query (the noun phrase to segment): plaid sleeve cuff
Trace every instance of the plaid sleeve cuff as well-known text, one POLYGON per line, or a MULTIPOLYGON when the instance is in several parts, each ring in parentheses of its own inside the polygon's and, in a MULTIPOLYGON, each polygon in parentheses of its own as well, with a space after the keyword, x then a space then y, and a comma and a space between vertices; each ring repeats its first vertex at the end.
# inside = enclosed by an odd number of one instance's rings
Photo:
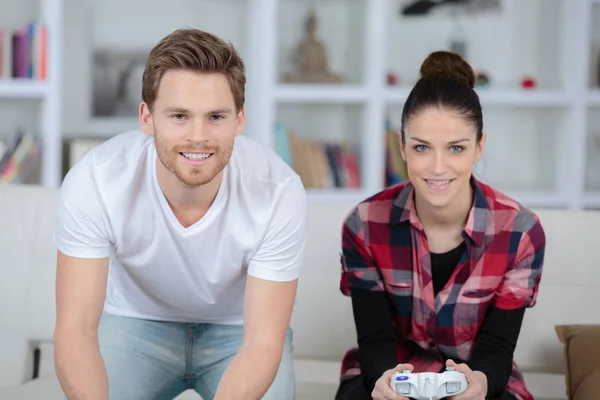
POLYGON ((515 309, 523 307, 533 307, 537 299, 542 272, 546 240, 544 230, 538 220, 528 231, 522 234, 519 240, 517 253, 514 266, 506 272, 504 279, 497 291, 494 302, 494 306, 501 309, 515 309))
POLYGON ((342 274, 340 284, 340 289, 343 294, 349 296, 351 288, 365 290, 380 291, 384 290, 383 283, 380 272, 373 260, 364 241, 364 224, 356 208, 346 219, 342 228, 342 251, 341 258, 342 274))

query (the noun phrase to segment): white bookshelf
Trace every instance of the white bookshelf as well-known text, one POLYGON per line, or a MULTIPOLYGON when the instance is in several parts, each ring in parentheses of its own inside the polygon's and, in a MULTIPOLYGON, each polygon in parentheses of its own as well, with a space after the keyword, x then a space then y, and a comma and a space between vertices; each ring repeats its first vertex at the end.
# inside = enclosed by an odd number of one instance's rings
MULTIPOLYGON (((35 20, 46 24, 48 31, 47 54, 47 78, 43 81, 23 79, 0 78, 0 101, 8 104, 21 100, 31 100, 39 103, 14 116, 14 120, 4 122, 10 124, 25 124, 24 119, 34 119, 39 122, 35 133, 39 134, 43 142, 41 162, 41 173, 40 184, 50 187, 57 187, 62 181, 62 136, 61 113, 62 94, 61 89, 63 5, 63 0, 38 0, 39 9, 35 13, 35 20), (40 115, 33 116, 26 114, 33 110, 40 115)), ((9 26, 15 27, 30 21, 25 19, 21 20, 10 15, 12 11, 18 16, 20 9, 15 9, 14 4, 9 7, 3 7, 9 11, 7 16, 0 17, 0 27, 9 22, 9 26)))
MULTIPOLYGON (((362 187, 358 189, 307 189, 311 198, 358 201, 382 189, 385 166, 385 125, 388 120, 397 129, 403 103, 415 81, 420 63, 430 51, 445 47, 450 23, 443 13, 423 18, 406 19, 398 12, 403 0, 315 0, 308 2, 293 0, 227 0, 207 2, 201 6, 182 1, 176 4, 189 8, 183 21, 180 13, 168 13, 168 7, 149 11, 143 18, 137 11, 143 2, 135 0, 119 13, 120 20, 127 21, 118 32, 105 28, 114 16, 108 3, 90 3, 85 14, 92 19, 73 25, 74 13, 64 23, 72 29, 94 26, 86 35, 92 37, 89 43, 78 43, 80 61, 84 50, 96 44, 128 47, 121 38, 128 37, 129 45, 150 47, 165 34, 183 24, 211 31, 233 42, 243 55, 248 69, 246 134, 274 149, 276 123, 282 122, 291 127, 299 136, 327 141, 346 140, 359 155, 362 187), (347 77, 346 83, 338 85, 284 84, 280 78, 289 66, 289 54, 303 35, 302 27, 307 9, 315 6, 318 20, 318 37, 326 44, 331 70, 347 77), (388 87, 384 77, 391 68, 399 75, 399 85, 388 87), (151 27, 145 22, 146 16, 156 21, 151 27)), ((592 162, 600 153, 590 138, 600 132, 600 87, 593 82, 600 45, 600 23, 600 0, 502 0, 502 10, 498 16, 469 17, 464 26, 471 32, 474 68, 491 72, 492 85, 478 89, 484 109, 484 125, 489 137, 480 178, 508 193, 529 206, 573 209, 600 208, 600 186, 591 181, 589 170, 597 165, 592 162), (523 75, 533 75, 539 82, 539 88, 528 90, 519 89, 518 80, 523 75)), ((138 126, 136 114, 126 118, 97 118, 75 124, 89 110, 79 105, 89 102, 88 91, 74 91, 70 88, 89 86, 89 81, 69 80, 69 87, 61 87, 60 72, 64 60, 79 56, 61 48, 61 18, 67 0, 41 0, 42 14, 52 33, 50 43, 49 78, 47 82, 0 81, 0 100, 39 101, 39 125, 45 141, 42 184, 53 186, 60 183, 62 133, 60 112, 63 101, 73 111, 74 119, 69 118, 69 136, 107 137, 138 126)), ((92 72, 80 76, 91 80, 92 72)))
MULTIPOLYGON (((338 189, 307 189, 311 198, 358 201, 382 189, 385 157, 384 128, 387 117, 397 127, 403 103, 411 88, 423 58, 443 42, 442 32, 448 24, 443 15, 409 20, 400 16, 400 0, 343 1, 339 0, 300 2, 293 0, 254 0, 252 7, 260 7, 261 22, 250 26, 249 38, 255 43, 253 59, 261 61, 248 77, 255 82, 247 100, 257 117, 247 127, 247 133, 268 146, 275 147, 275 124, 281 121, 292 127, 299 136, 320 137, 324 140, 340 138, 339 130, 347 129, 348 142, 360 151, 362 186, 360 190, 338 189), (315 7, 319 21, 318 36, 327 46, 331 70, 349 75, 348 83, 337 85, 282 84, 280 77, 286 68, 286 54, 302 37, 301 25, 310 5, 315 7), (385 77, 391 65, 401 65, 399 86, 387 86, 385 77), (347 126, 338 122, 357 113, 361 114, 357 121, 347 126), (358 49, 353 51, 341 36, 352 36, 358 49), (439 24, 439 32, 431 32, 432 24, 439 24), (331 125, 320 114, 331 115, 331 125), (331 127, 331 137, 325 133, 331 127)), ((476 18, 465 23, 482 34, 473 35, 474 68, 483 65, 500 65, 492 76, 492 86, 477 89, 484 108, 484 125, 488 128, 487 171, 480 178, 508 193, 528 206, 571 209, 600 208, 600 190, 590 190, 585 179, 590 157, 600 157, 600 149, 589 156, 588 142, 590 109, 597 106, 600 117, 600 90, 590 84, 593 50, 594 34, 600 40, 600 28, 594 28, 591 21, 600 18, 600 0, 527 0, 502 0, 502 15, 476 18), (538 89, 520 89, 517 77, 534 74, 539 83, 538 89), (493 45, 490 41, 494 35, 509 37, 493 45)))

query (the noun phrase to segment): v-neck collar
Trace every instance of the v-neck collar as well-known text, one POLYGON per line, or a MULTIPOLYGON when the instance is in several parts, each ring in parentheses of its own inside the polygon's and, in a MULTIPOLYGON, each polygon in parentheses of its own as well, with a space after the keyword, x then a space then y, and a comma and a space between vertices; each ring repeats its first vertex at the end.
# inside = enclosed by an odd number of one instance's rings
POLYGON ((229 165, 225 166, 220 184, 215 199, 203 217, 192 225, 186 228, 178 220, 170 206, 162 190, 158 181, 156 166, 159 161, 157 157, 157 151, 152 140, 151 145, 149 150, 150 154, 148 158, 151 183, 161 207, 163 214, 178 233, 184 236, 188 236, 204 229, 214 219, 221 209, 222 205, 224 201, 229 171, 229 165))

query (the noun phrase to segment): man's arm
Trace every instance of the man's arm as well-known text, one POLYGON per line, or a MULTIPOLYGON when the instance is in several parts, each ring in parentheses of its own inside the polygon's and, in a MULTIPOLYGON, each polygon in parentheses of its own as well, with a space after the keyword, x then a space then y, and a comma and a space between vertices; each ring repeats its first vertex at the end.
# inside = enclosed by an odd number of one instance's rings
POLYGON ((248 400, 261 399, 269 389, 277 373, 281 359, 286 335, 289 325, 297 288, 297 282, 306 239, 306 201, 305 192, 299 177, 294 177, 283 186, 275 198, 268 228, 258 249, 249 262, 244 307, 244 336, 240 350, 226 370, 223 376, 216 394, 216 400, 248 400), (239 379, 240 376, 251 376, 251 379, 239 379))
POLYGON ((108 400, 108 382, 107 375, 98 345, 98 326, 102 311, 105 297, 108 268, 108 258, 81 259, 67 256, 59 251, 57 261, 56 292, 56 324, 54 336, 55 350, 55 367, 59 381, 66 397, 70 400, 108 400))
POLYGON ((244 336, 241 348, 224 373, 215 398, 219 400, 224 399, 241 399, 248 400, 261 399, 267 391, 275 378, 281 360, 286 334, 288 329, 297 288, 297 280, 282 282, 269 281, 249 276, 246 289, 244 319, 244 336), (239 379, 240 376, 252 377, 252 379, 239 379))
POLYGON ((55 345, 55 368, 63 391, 69 400, 108 400, 108 390, 107 376, 99 350, 97 329, 105 300, 108 270, 108 257, 112 241, 110 223, 94 173, 94 150, 85 155, 68 173, 62 183, 57 208, 57 218, 55 226, 54 241, 57 248, 56 293, 56 317, 54 337, 55 345))

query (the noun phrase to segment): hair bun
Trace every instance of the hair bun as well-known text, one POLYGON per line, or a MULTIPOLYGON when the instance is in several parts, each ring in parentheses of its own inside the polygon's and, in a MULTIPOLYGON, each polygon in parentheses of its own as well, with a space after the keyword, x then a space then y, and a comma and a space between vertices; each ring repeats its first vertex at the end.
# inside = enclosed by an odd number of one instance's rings
POLYGON ((471 66, 458 54, 447 51, 437 51, 430 54, 423 62, 420 69, 420 76, 424 79, 430 78, 441 75, 450 76, 462 82, 472 88, 475 86, 475 74, 471 66))

